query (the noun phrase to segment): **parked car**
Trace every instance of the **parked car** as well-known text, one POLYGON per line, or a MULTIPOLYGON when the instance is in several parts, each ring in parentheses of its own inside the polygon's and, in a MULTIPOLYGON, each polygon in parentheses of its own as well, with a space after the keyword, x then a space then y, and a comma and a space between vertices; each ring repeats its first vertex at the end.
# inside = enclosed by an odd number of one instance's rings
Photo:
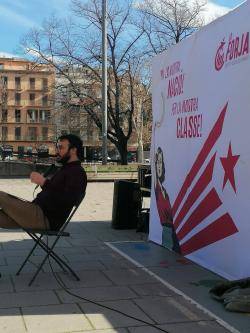
POLYGON ((8 145, 4 145, 0 147, 0 151, 1 157, 3 161, 7 159, 10 160, 13 158, 13 146, 8 145))

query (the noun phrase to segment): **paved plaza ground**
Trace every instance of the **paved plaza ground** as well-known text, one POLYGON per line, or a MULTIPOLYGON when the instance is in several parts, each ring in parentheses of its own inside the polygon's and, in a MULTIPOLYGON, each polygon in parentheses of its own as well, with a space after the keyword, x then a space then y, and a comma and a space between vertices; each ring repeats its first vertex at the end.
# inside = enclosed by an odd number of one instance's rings
MULTIPOLYGON (((154 325, 170 333, 211 333, 239 332, 223 321, 217 320, 201 307, 191 303, 189 299, 169 286, 168 275, 161 275, 160 269, 167 271, 164 265, 168 260, 177 263, 174 266, 181 282, 186 277, 178 270, 184 262, 181 258, 171 257, 168 250, 158 246, 153 256, 147 255, 150 246, 156 246, 147 242, 147 235, 143 233, 138 233, 134 230, 115 230, 111 228, 113 182, 97 183, 92 182, 88 184, 87 194, 84 201, 75 215, 68 229, 71 233, 71 237, 60 240, 56 249, 72 266, 80 276, 81 281, 75 281, 72 276, 62 272, 60 268, 53 262, 53 269, 63 281, 66 288, 85 299, 80 299, 70 295, 59 285, 52 274, 50 265, 46 264, 33 285, 29 288, 28 283, 41 257, 41 250, 32 256, 31 262, 26 265, 23 273, 19 276, 15 275, 22 261, 33 243, 23 232, 6 230, 1 229, 0 240, 0 269, 2 276, 0 283, 0 332, 21 333, 25 332, 60 333, 81 332, 118 333, 155 333, 161 331, 146 324, 127 317, 89 302, 91 300, 126 313, 154 325), (122 255, 124 244, 130 244, 137 253, 137 258, 131 254, 129 261, 129 249, 126 255, 122 255), (141 255, 147 264, 137 265, 141 255), (162 260, 162 255, 166 260, 162 260)), ((18 196, 31 200, 34 187, 27 179, 0 179, 0 190, 9 192, 18 196)), ((194 266, 188 265, 185 272, 191 271, 194 266)), ((245 327, 242 332, 250 332, 250 328, 245 327)))

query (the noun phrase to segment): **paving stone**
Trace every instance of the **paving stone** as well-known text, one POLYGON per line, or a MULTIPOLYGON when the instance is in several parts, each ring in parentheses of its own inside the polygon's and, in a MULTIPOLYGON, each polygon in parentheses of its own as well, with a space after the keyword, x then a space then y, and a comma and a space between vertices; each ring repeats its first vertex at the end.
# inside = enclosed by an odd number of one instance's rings
POLYGON ((91 253, 80 255, 82 256, 82 260, 103 260, 101 259, 108 260, 114 260, 118 259, 119 260, 123 259, 120 255, 113 251, 109 251, 102 254, 98 253, 91 253))
POLYGON ((96 267, 104 268, 105 266, 102 265, 100 260, 97 260, 102 258, 100 257, 95 259, 91 259, 87 256, 82 255, 84 254, 79 253, 73 254, 69 254, 65 253, 64 256, 64 257, 68 263, 71 263, 80 262, 84 264, 84 266, 91 267, 91 266, 93 267, 97 266, 96 267))
POLYGON ((72 238, 67 241, 73 246, 77 247, 77 246, 94 247, 102 245, 102 242, 96 239, 90 240, 92 239, 87 240, 89 239, 72 238))
POLYGON ((112 281, 109 280, 103 273, 103 272, 95 270, 86 271, 82 270, 83 271, 77 271, 77 275, 79 276, 80 280, 81 281, 76 281, 74 277, 72 275, 61 273, 59 273, 59 275, 63 280, 65 284, 68 288, 91 287, 104 286, 108 286, 113 285, 112 281))
MULTIPOLYGON (((105 267, 101 262, 95 261, 83 261, 79 260, 74 262, 68 262, 65 260, 70 266, 74 271, 79 272, 77 271, 92 270, 98 270, 100 271, 105 269, 105 267)), ((57 272, 61 272, 63 271, 61 267, 53 261, 51 261, 52 267, 53 267, 53 271, 57 272)), ((45 265, 44 263, 43 270, 45 272, 51 272, 51 268, 49 264, 47 262, 45 265)))
POLYGON ((7 242, 2 243, 3 249, 6 250, 11 250, 9 249, 18 250, 27 250, 31 249, 33 245, 33 241, 31 240, 21 240, 17 241, 13 241, 7 242))
POLYGON ((148 284, 130 285, 130 287, 131 289, 141 296, 176 296, 176 294, 171 290, 161 283, 146 283, 148 284))
MULTIPOLYGON (((213 321, 198 321, 200 322, 182 323, 177 323, 170 325, 159 325, 158 327, 165 330, 169 333, 185 333, 189 332, 194 333, 229 333, 229 331, 217 323, 213 321)), ((148 326, 144 326, 142 327, 129 327, 128 330, 131 333, 160 333, 161 331, 155 328, 153 328, 148 326)))
POLYGON ((118 268, 133 268, 135 267, 134 264, 129 261, 128 260, 119 258, 115 259, 109 259, 111 258, 106 259, 101 257, 100 260, 100 262, 104 265, 105 269, 109 269, 107 270, 118 268))
POLYGON ((0 309, 0 328, 1 332, 8 333, 14 333, 14 332, 18 333, 22 333, 27 332, 19 309, 15 308, 11 308, 13 309, 0 309))
POLYGON ((105 270, 105 275, 107 275, 111 281, 118 285, 123 285, 138 284, 150 282, 156 282, 155 278, 150 276, 148 273, 139 268, 133 267, 135 268, 123 269, 119 269, 105 270))
POLYGON ((55 333, 60 333, 77 331, 82 330, 91 330, 92 327, 86 317, 82 313, 79 308, 74 304, 61 304, 59 305, 52 305, 36 307, 26 307, 22 308, 23 313, 23 317, 28 330, 28 332, 55 333))
POLYGON ((47 290, 60 289, 61 287, 59 286, 52 273, 46 273, 40 272, 31 286, 28 285, 33 275, 31 274, 22 274, 18 276, 14 275, 12 278, 13 283, 17 292, 24 291, 32 291, 47 290))
POLYGON ((55 251, 59 256, 59 254, 62 255, 60 254, 71 255, 86 254, 88 253, 84 247, 82 247, 78 246, 80 247, 75 248, 77 247, 69 247, 63 248, 65 247, 56 248, 56 251, 55 251))
MULTIPOLYGON (((86 331, 83 332, 85 333, 128 333, 127 329, 123 328, 118 328, 114 329, 107 329, 86 331)), ((73 332, 76 333, 80 333, 84 331, 76 331, 78 332, 73 332)))
POLYGON ((6 293, 2 293, 0 299, 0 308, 8 308, 15 307, 30 306, 43 305, 54 304, 58 304, 59 302, 57 297, 54 292, 50 291, 30 291, 32 292, 28 292, 6 293))
MULTIPOLYGON (((8 265, 18 265, 20 266, 24 260, 25 260, 26 256, 10 256, 12 257, 7 257, 6 260, 8 265)), ((35 255, 37 256, 31 256, 31 257, 27 263, 28 264, 32 262, 33 263, 39 263, 43 260, 44 256, 40 255, 35 255)))
POLYGON ((7 263, 7 259, 6 261, 5 257, 0 255, 0 266, 5 266, 7 263))
MULTIPOLYGON (((80 303, 80 306, 92 324, 96 329, 104 329, 111 328, 132 326, 137 325, 142 325, 139 321, 125 316, 125 315, 115 312, 93 304, 87 303, 80 303)), ((120 300, 121 301, 105 302, 101 302, 100 304, 108 306, 108 307, 116 309, 129 315, 142 320, 152 323, 152 322, 139 307, 136 306, 132 301, 128 301, 120 300)))
POLYGON ((185 300, 181 297, 154 297, 148 296, 150 297, 146 297, 140 298, 134 300, 137 305, 146 313, 151 316, 151 317, 155 322, 160 324, 167 323, 175 322, 192 321, 207 320, 211 319, 210 317, 201 311, 189 302, 185 300))
MULTIPOLYGON (((106 286, 108 287, 83 288, 75 289, 70 289, 70 293, 71 292, 84 298, 97 301, 114 300, 131 299, 136 297, 136 294, 130 289, 126 287, 114 286, 110 287, 106 286)), ((82 301, 77 298, 70 295, 64 291, 57 291, 57 293, 61 301, 65 303, 76 302, 82 301)))
POLYGON ((23 257, 27 256, 28 252, 29 254, 29 249, 25 249, 21 250, 13 249, 8 250, 4 249, 6 250, 1 250, 0 252, 0 256, 5 257, 3 258, 16 257, 23 257))
MULTIPOLYGON (((22 263, 22 260, 20 260, 20 263, 19 263, 3 266, 2 265, 0 269, 2 276, 11 275, 15 275, 16 273, 19 269, 22 263)), ((34 265, 28 262, 24 267, 21 274, 33 273, 36 271, 37 267, 34 265)))
POLYGON ((110 248, 105 245, 99 245, 95 246, 84 246, 84 247, 88 253, 93 254, 97 254, 97 253, 101 255, 104 254, 108 254, 113 252, 114 251, 110 249, 110 248))
POLYGON ((8 276, 2 276, 0 280, 0 293, 13 292, 14 290, 14 288, 10 277, 8 276))

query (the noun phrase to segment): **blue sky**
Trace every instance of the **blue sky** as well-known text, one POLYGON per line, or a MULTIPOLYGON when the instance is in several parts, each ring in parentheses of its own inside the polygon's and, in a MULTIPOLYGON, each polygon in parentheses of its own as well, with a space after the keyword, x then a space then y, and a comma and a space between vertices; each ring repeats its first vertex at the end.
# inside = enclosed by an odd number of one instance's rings
MULTIPOLYGON (((11 55, 17 55, 17 48, 21 37, 32 27, 39 27, 44 19, 52 14, 55 14, 63 17, 69 15, 69 8, 70 0, 0 0, 0 54, 11 55)), ((241 0, 211 0, 215 5, 232 8, 245 1, 241 0)), ((213 6, 213 11, 217 8, 213 6)))

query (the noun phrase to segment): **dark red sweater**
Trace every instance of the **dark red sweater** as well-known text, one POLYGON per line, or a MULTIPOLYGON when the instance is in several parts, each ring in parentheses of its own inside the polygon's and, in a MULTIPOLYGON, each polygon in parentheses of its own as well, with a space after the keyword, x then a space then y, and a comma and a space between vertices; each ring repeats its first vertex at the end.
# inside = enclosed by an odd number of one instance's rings
POLYGON ((33 201, 35 203, 40 206, 50 223, 51 230, 58 230, 64 222, 69 215, 72 208, 77 203, 79 199, 85 192, 87 184, 87 177, 85 171, 81 166, 80 161, 75 161, 73 162, 67 163, 57 171, 51 179, 46 179, 45 183, 42 187, 42 190, 33 201))

